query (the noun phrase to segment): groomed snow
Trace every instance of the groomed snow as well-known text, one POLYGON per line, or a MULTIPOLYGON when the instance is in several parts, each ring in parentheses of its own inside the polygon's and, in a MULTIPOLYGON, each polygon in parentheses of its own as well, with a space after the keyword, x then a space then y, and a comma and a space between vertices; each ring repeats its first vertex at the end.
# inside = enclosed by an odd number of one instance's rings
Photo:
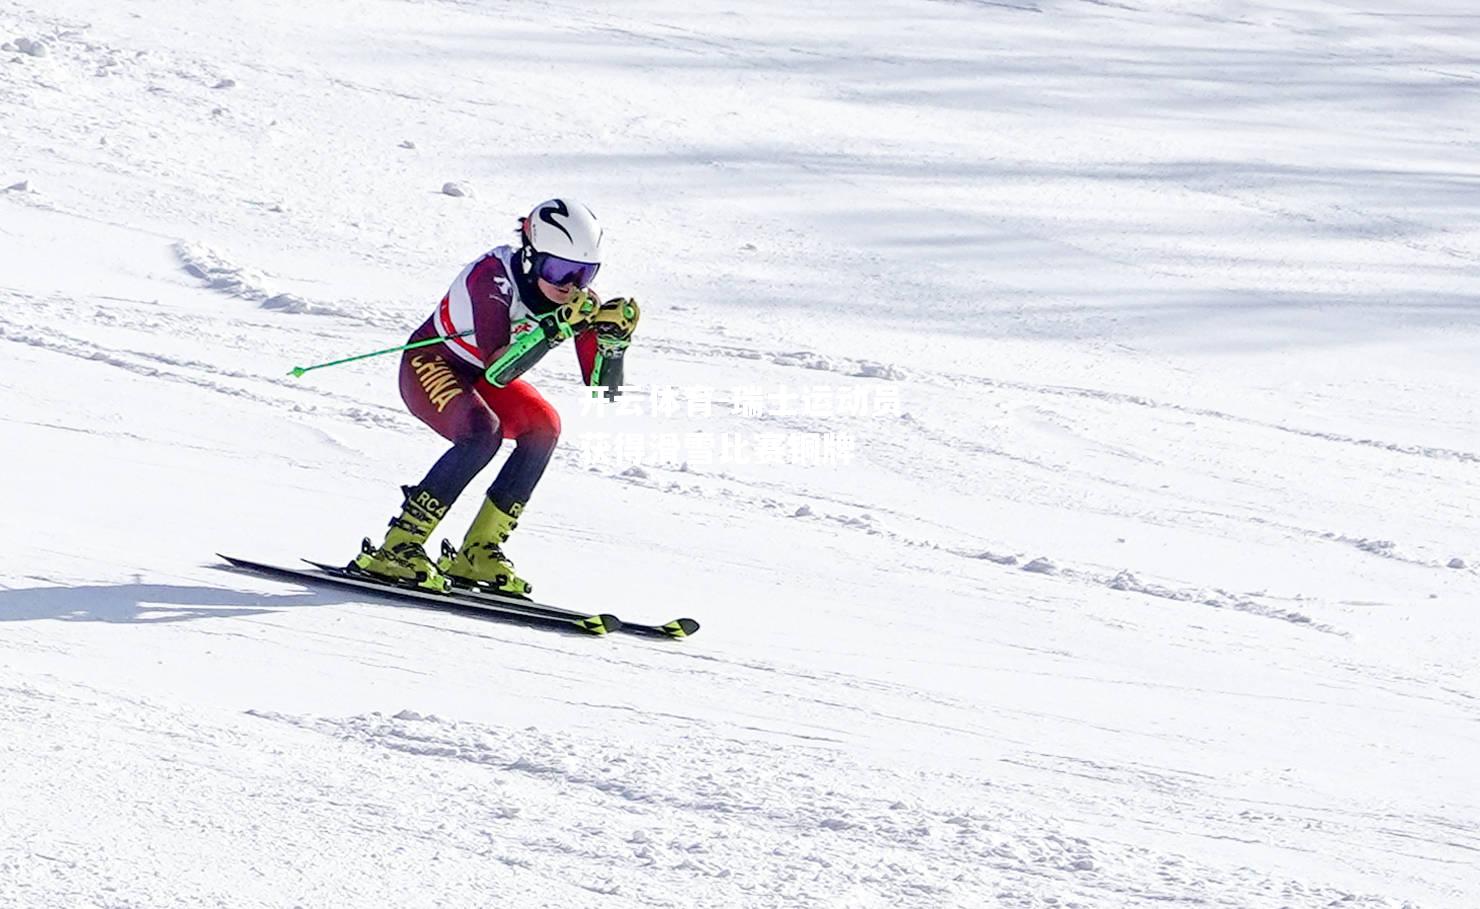
MULTIPOLYGON (((0 867, 0 906, 35 907, 1149 907, 1473 909, 1480 895, 1480 316, 1479 19, 1462 2, 959 0, 706 4, 393 0, 233 3, 0 0, 0 867), (557 193, 588 201, 607 225, 609 258, 597 286, 643 302, 624 407, 596 408, 577 384, 573 353, 557 350, 531 377, 562 409, 563 445, 508 549, 545 599, 651 622, 692 614, 704 630, 683 643, 568 636, 223 571, 213 554, 346 560, 443 448, 400 404, 390 357, 289 377, 289 368, 401 343, 464 263, 510 237, 515 216, 557 193)), ((459 536, 491 471, 458 504, 444 529, 459 536)))

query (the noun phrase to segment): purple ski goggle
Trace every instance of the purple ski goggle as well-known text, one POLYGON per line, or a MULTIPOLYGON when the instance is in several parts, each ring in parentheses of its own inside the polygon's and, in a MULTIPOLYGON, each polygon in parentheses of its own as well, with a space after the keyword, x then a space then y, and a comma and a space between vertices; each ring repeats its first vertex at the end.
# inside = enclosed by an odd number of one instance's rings
POLYGON ((556 286, 574 285, 580 288, 588 287, 599 270, 599 264, 580 262, 566 259, 546 253, 536 253, 533 258, 534 270, 537 276, 556 286))

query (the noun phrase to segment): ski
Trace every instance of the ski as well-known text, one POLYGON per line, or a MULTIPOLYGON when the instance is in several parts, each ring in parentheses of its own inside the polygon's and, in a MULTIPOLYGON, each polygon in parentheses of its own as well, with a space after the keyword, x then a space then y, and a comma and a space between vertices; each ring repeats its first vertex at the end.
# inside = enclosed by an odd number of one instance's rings
POLYGON ((390 599, 476 615, 483 618, 536 627, 544 627, 602 635, 622 628, 621 621, 610 615, 587 615, 540 605, 497 602, 490 598, 438 593, 428 590, 354 575, 340 567, 312 563, 313 569, 290 568, 247 560, 218 553, 219 557, 238 568, 280 578, 360 590, 390 599))
MULTIPOLYGON (((451 593, 439 595, 482 606, 515 610, 569 620, 589 621, 591 617, 587 614, 538 602, 518 596, 459 585, 455 585, 451 593)), ((649 637, 682 638, 691 636, 699 630, 699 622, 690 618, 680 618, 658 625, 627 622, 611 615, 602 614, 608 625, 607 630, 649 637)), ((305 559, 306 563, 322 571, 355 577, 341 568, 305 559)))
MULTIPOLYGON (((620 624, 618 630, 624 633, 652 637, 685 638, 697 633, 700 626, 696 620, 684 617, 659 625, 628 622, 624 620, 618 620, 620 624)), ((487 602, 497 605, 509 605, 515 608, 522 608, 527 605, 536 605, 543 611, 563 617, 571 617, 578 614, 569 610, 537 604, 518 597, 455 585, 453 595, 472 598, 479 602, 487 602)))

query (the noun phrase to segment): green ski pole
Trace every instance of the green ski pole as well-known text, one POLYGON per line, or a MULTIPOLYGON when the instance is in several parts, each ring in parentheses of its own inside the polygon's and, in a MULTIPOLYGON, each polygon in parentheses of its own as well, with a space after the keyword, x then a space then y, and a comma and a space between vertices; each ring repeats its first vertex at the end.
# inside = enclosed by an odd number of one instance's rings
POLYGON ((297 379, 310 371, 356 361, 368 358, 401 351, 428 346, 446 341, 453 338, 465 337, 474 333, 473 328, 453 335, 430 338, 425 340, 318 364, 307 366, 295 366, 288 373, 297 379))

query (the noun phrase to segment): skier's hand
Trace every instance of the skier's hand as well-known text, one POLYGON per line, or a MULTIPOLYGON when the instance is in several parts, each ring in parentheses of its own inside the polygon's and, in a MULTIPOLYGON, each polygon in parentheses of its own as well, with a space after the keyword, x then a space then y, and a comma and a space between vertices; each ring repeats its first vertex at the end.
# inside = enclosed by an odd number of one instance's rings
POLYGON ((597 333, 598 339, 606 337, 628 342, 634 333, 640 316, 640 311, 636 299, 618 297, 602 302, 590 319, 590 323, 597 333))
POLYGON ((557 319, 568 327, 572 332, 589 326, 603 304, 599 297, 588 289, 577 289, 571 293, 569 299, 556 310, 557 319))

